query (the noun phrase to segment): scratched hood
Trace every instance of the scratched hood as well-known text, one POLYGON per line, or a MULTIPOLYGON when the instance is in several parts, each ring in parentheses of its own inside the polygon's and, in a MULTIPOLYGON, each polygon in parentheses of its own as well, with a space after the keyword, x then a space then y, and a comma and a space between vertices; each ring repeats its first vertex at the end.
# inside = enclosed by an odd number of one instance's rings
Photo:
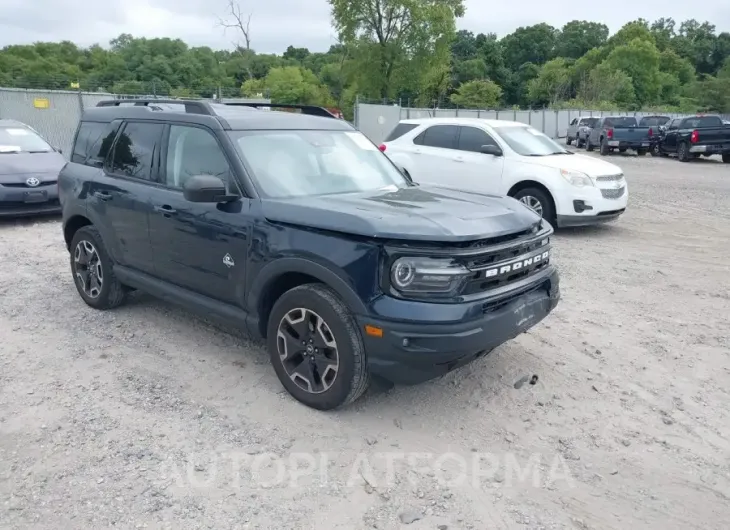
POLYGON ((270 221, 378 238, 454 242, 496 237, 525 230, 539 222, 540 218, 532 211, 514 199, 436 187, 416 186, 399 189, 379 190, 358 193, 262 200, 263 215, 270 221))

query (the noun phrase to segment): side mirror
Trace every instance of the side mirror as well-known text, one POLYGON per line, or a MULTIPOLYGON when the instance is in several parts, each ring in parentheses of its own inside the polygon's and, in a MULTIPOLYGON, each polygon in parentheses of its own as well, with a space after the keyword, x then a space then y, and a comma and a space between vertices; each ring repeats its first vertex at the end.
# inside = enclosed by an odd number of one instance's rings
POLYGON ((186 200, 190 202, 201 203, 216 203, 229 202, 239 197, 232 195, 227 195, 225 183, 218 177, 210 175, 198 175, 187 179, 183 186, 183 195, 186 200))
POLYGON ((487 154, 495 156, 500 156, 504 155, 502 150, 499 146, 493 145, 484 145, 480 147, 483 154, 487 154))

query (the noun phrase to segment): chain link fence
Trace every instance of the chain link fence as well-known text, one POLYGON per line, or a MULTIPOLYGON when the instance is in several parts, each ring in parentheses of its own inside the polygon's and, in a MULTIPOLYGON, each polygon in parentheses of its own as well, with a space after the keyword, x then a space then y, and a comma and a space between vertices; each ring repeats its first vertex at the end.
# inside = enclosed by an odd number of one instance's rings
MULTIPOLYGON (((33 128, 53 146, 62 150, 67 157, 70 155, 73 139, 79 120, 84 109, 96 106, 98 102, 111 99, 158 98, 170 97, 165 95, 142 95, 116 94, 104 92, 93 92, 57 90, 44 90, 9 88, 0 88, 0 119, 15 119, 33 128)), ((219 95, 224 96, 217 100, 225 103, 236 102, 270 102, 263 99, 226 98, 224 93, 219 95)))

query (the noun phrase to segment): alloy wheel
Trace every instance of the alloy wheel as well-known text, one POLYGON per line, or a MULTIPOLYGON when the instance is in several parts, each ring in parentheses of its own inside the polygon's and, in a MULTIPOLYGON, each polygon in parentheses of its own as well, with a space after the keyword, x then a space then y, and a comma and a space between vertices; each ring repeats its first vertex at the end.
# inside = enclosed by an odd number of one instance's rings
POLYGON ((542 204, 535 196, 525 195, 518 200, 533 210, 542 217, 543 213, 543 208, 542 204))
POLYGON ((295 308, 288 312, 280 321, 277 333, 277 346, 279 357, 285 371, 289 378, 303 390, 310 393, 317 394, 327 391, 332 385, 337 377, 339 366, 339 355, 336 341, 330 328, 323 318, 313 311, 305 308, 295 308))
POLYGON ((104 279, 103 270, 99 254, 95 246, 90 242, 86 240, 80 240, 74 251, 74 269, 75 275, 80 284, 83 291, 89 298, 97 298, 101 293, 104 279))

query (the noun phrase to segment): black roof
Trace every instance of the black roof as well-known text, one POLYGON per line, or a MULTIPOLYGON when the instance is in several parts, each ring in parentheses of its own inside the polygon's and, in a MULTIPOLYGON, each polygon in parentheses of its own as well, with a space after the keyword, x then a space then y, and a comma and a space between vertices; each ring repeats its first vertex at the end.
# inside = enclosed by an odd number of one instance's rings
POLYGON ((192 123, 211 126, 218 126, 225 130, 353 130, 352 126, 344 120, 335 118, 326 109, 304 105, 287 105, 282 107, 296 109, 302 113, 261 110, 257 107, 263 106, 278 107, 274 104, 230 104, 191 100, 161 100, 123 99, 98 102, 96 107, 86 109, 82 115, 82 121, 110 122, 117 119, 126 119, 192 123))

